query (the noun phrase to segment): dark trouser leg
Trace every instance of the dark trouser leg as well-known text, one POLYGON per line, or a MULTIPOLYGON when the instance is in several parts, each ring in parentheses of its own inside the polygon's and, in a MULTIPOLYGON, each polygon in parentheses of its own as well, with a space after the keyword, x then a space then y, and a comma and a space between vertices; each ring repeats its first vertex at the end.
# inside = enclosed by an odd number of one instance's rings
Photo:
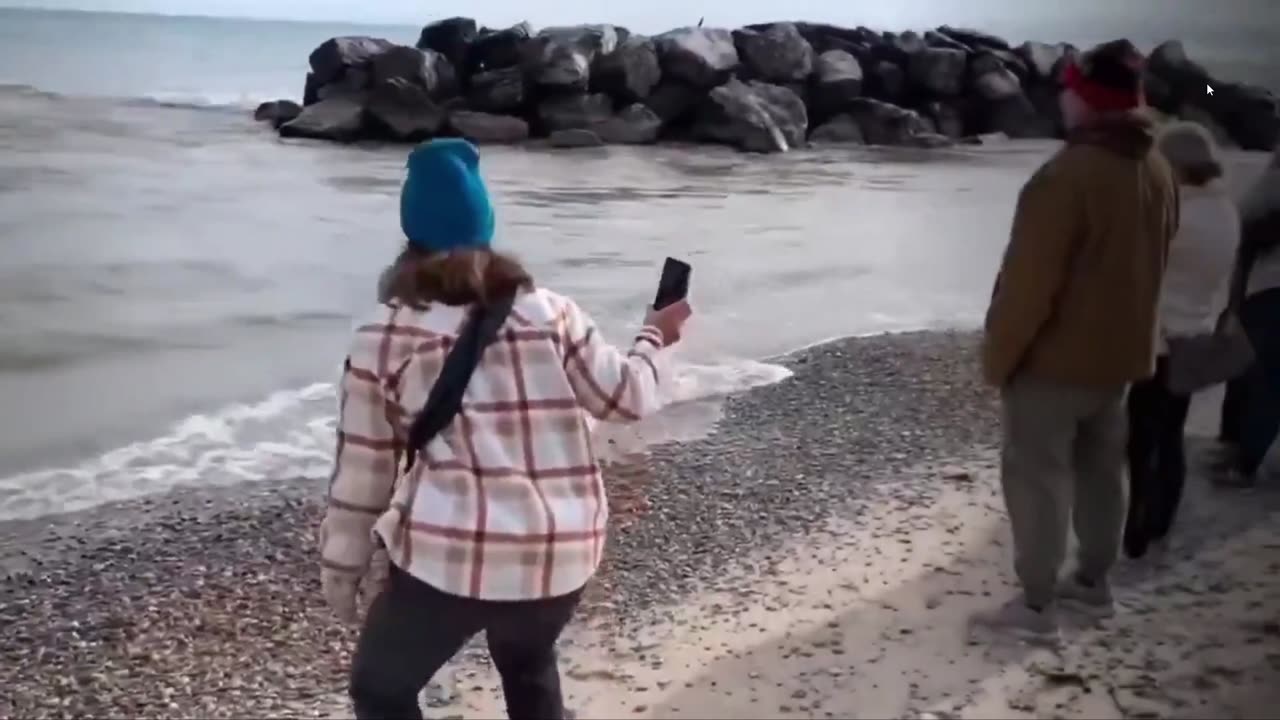
POLYGON ((1175 394, 1168 390, 1165 380, 1167 373, 1165 358, 1161 358, 1160 369, 1157 375, 1162 393, 1161 412, 1157 425, 1155 468, 1152 484, 1153 493, 1149 503, 1147 522, 1148 539, 1155 540, 1165 537, 1173 525, 1184 489, 1187 470, 1186 463, 1184 434, 1191 401, 1190 396, 1175 394))
POLYGON ((1226 385, 1222 405, 1220 419, 1219 441, 1229 446, 1237 446, 1240 441, 1240 432, 1247 391, 1245 378, 1243 376, 1229 381, 1226 385))
POLYGON ((491 656, 502 680, 508 716, 512 720, 560 720, 565 716, 555 644, 571 618, 580 598, 581 590, 568 595, 544 600, 495 604, 486 631, 491 656))
POLYGON ((1256 294, 1245 300, 1240 313, 1241 321, 1254 347, 1257 358, 1256 367, 1251 375, 1250 390, 1241 430, 1239 468, 1243 474, 1252 475, 1258 471, 1270 447, 1280 432, 1280 288, 1256 294))
POLYGON ((1127 449, 1129 477, 1129 501, 1123 539, 1124 552, 1130 557, 1135 558, 1145 555, 1149 539, 1147 532, 1148 524, 1147 519, 1155 489, 1156 450, 1162 404, 1162 389, 1158 377, 1132 384, 1127 400, 1128 430, 1127 449))
POLYGON ((353 662, 350 693, 354 702, 355 716, 361 720, 380 718, 400 720, 415 720, 423 717, 417 702, 418 693, 467 640, 483 628, 485 618, 476 601, 449 595, 435 589, 393 566, 390 571, 389 586, 372 604, 360 636, 353 662))

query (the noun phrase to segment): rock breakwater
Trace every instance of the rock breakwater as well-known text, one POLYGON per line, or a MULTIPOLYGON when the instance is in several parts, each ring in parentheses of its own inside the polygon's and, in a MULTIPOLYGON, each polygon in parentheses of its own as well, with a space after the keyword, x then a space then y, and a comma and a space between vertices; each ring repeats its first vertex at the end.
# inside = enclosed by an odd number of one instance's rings
MULTIPOLYGON (((313 50, 301 105, 288 99, 264 104, 255 115, 287 136, 346 141, 369 139, 413 142, 438 135, 463 136, 480 143, 513 143, 546 136, 558 148, 665 141, 719 143, 750 151, 777 152, 813 143, 855 143, 935 147, 998 132, 1013 138, 1054 138, 1063 135, 1057 101, 1063 67, 1080 51, 1069 43, 1024 42, 1019 45, 980 31, 944 26, 924 32, 886 32, 805 22, 777 22, 730 29, 700 26, 677 28, 650 38, 607 23, 535 30, 527 23, 499 29, 480 27, 474 19, 454 17, 427 24, 414 48, 373 37, 334 37, 313 50)), ((1178 40, 1156 46, 1148 58, 1146 85, 1149 103, 1162 113, 1202 122, 1229 144, 1250 150, 1270 150, 1280 139, 1280 104, 1270 90, 1220 79, 1189 58, 1178 40)))

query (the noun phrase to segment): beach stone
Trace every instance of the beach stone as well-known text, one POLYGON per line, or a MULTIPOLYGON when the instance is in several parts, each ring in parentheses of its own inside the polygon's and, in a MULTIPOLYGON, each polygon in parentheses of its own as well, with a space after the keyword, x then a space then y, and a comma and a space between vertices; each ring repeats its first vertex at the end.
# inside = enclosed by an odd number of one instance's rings
POLYGON ((508 28, 499 30, 482 29, 470 44, 468 49, 465 73, 469 76, 482 72, 521 65, 525 55, 525 48, 533 34, 531 26, 526 22, 521 22, 508 28))
POLYGON ((476 20, 466 17, 451 17, 428 24, 422 30, 416 46, 421 49, 431 50, 444 56, 455 69, 465 68, 469 46, 479 33, 476 20))
POLYGON ((916 87, 936 96, 953 97, 962 94, 967 54, 959 50, 940 48, 926 48, 911 55, 908 65, 908 74, 911 81, 916 87))
POLYGON ((575 129, 556 130, 549 135, 548 142, 552 147, 564 148, 599 147, 605 144, 599 135, 588 129, 575 129))
POLYGON ((868 144, 875 145, 903 146, 910 145, 914 136, 925 133, 932 133, 933 129, 923 117, 914 111, 902 108, 895 105, 868 98, 861 98, 851 102, 850 115, 858 122, 865 140, 868 144))
POLYGON ((324 86, 338 79, 348 68, 361 68, 367 65, 372 59, 395 46, 391 41, 367 36, 341 36, 328 39, 314 49, 309 58, 310 66, 318 86, 324 86))
POLYGON ((569 129, 591 128, 610 119, 613 115, 612 100, 605 94, 576 95, 558 96, 547 98, 538 105, 537 112, 538 118, 547 132, 569 129))
POLYGON ((302 111, 302 106, 290 100, 279 100, 261 103, 256 109, 254 115, 254 120, 269 122, 276 128, 296 118, 302 111))
POLYGON ((613 117, 593 127, 593 131, 607 144, 649 144, 657 141, 662 125, 662 120, 652 109, 641 103, 634 103, 621 111, 613 117))
POLYGON ((591 72, 591 86, 594 91, 605 93, 619 102, 633 102, 646 99, 661 79, 661 69, 656 48, 652 40, 641 36, 632 36, 619 44, 615 50, 601 57, 591 72))
POLYGON ((618 33, 612 25, 581 25, 569 27, 543 28, 531 42, 528 54, 533 58, 526 66, 526 71, 536 85, 558 91, 573 91, 584 92, 589 88, 591 67, 597 57, 613 52, 618 44, 618 33))
POLYGON ((813 72, 814 54, 812 46, 800 33, 793 23, 781 22, 762 30, 742 29, 733 31, 732 35, 738 55, 744 67, 756 78, 770 83, 783 84, 806 79, 813 72))
POLYGON ((695 127, 695 134, 705 140, 732 145, 751 152, 785 152, 794 147, 802 147, 806 138, 808 121, 806 108, 802 100, 790 89, 757 81, 746 83, 732 77, 727 83, 712 90, 703 106, 695 127))
POLYGON ((319 101, 304 108, 300 114, 292 120, 278 127, 281 137, 323 139, 345 142, 357 139, 363 127, 365 111, 363 99, 349 96, 339 96, 319 101))
POLYGON ((830 50, 819 55, 814 65, 814 78, 812 92, 813 105, 825 112, 830 112, 846 106, 848 102, 861 95, 863 87, 863 74, 861 65, 853 55, 842 50, 830 50))
POLYGON ((435 98, 447 97, 457 93, 457 78, 453 68, 445 56, 432 50, 405 46, 395 46, 373 58, 371 62, 372 86, 385 86, 391 81, 396 80, 424 89, 428 96, 435 98))
POLYGON ((449 114, 447 122, 449 127, 460 136, 479 144, 508 144, 521 142, 529 138, 530 130, 527 122, 516 117, 466 110, 456 110, 449 114))
POLYGON ((432 100, 427 90, 402 78, 393 77, 375 86, 369 96, 366 106, 368 124, 372 135, 384 135, 390 139, 402 141, 415 141, 429 138, 437 134, 445 122, 446 114, 444 109, 432 100))
POLYGON ((526 103, 527 93, 525 77, 523 69, 514 66, 483 72, 471 77, 467 103, 470 108, 483 112, 500 113, 516 111, 526 103))
POLYGON ((663 75, 697 88, 712 88, 724 82, 739 65, 739 58, 732 34, 727 30, 719 28, 697 28, 687 27, 669 31, 654 38, 663 75))
POLYGON ((854 118, 847 114, 840 114, 833 117, 812 131, 809 138, 811 142, 829 144, 865 144, 860 125, 854 118))

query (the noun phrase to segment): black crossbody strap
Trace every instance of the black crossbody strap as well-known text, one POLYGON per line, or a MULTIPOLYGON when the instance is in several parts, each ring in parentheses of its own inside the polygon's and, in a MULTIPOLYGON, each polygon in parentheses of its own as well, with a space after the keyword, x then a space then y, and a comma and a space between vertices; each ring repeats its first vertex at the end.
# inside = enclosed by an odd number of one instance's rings
POLYGON ((486 348, 494 342, 500 329, 511 312, 515 299, 514 295, 499 298, 487 305, 478 305, 464 324, 456 342, 447 355, 440 374, 430 390, 426 403, 409 428, 406 446, 406 456, 404 468, 406 472, 413 466, 417 455, 431 440, 449 425, 460 410, 465 390, 486 348))

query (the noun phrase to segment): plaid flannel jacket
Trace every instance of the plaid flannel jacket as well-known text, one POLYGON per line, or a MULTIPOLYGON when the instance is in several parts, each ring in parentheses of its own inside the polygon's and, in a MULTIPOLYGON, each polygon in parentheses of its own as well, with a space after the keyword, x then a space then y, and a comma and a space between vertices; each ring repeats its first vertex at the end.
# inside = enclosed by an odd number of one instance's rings
POLYGON ((357 329, 341 382, 336 456, 326 513, 319 532, 323 565, 354 574, 364 573, 380 536, 394 564, 435 588, 455 595, 490 600, 519 600, 555 597, 581 588, 595 572, 602 556, 608 510, 601 474, 590 441, 591 419, 631 422, 658 408, 660 330, 646 326, 627 352, 606 343, 587 315, 569 298, 541 289, 522 295, 467 386, 460 415, 419 453, 411 470, 400 469, 408 426, 421 408, 466 317, 466 309, 438 304, 423 312, 394 303, 381 306, 373 320, 357 329))

